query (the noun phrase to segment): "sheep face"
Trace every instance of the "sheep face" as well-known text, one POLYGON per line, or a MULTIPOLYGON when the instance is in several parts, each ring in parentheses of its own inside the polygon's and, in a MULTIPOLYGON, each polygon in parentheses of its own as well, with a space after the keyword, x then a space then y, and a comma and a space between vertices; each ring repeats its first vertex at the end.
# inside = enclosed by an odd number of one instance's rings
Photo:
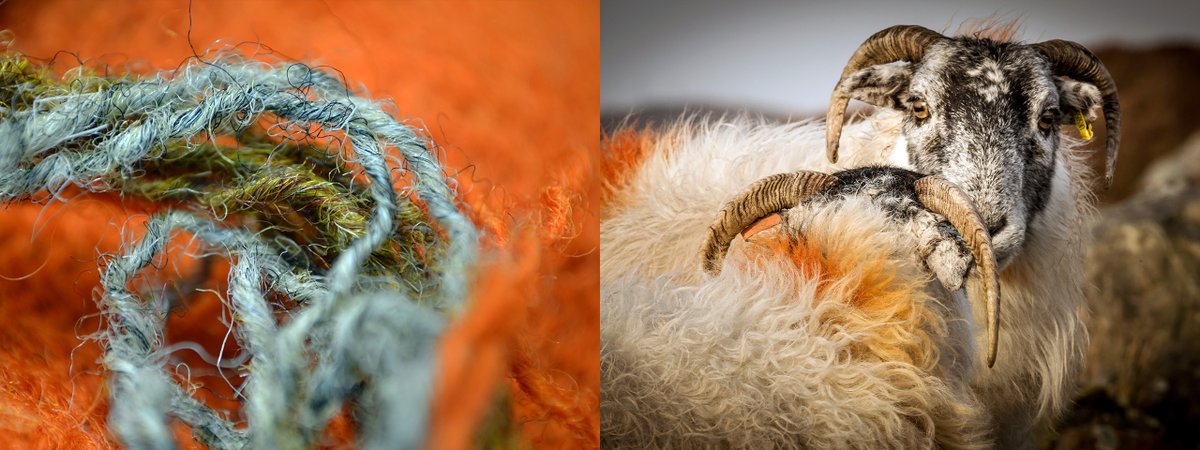
POLYGON ((966 37, 950 38, 939 35, 921 44, 917 55, 907 55, 910 63, 901 58, 847 71, 833 98, 850 98, 906 112, 900 137, 894 152, 917 172, 940 175, 958 185, 971 198, 991 235, 998 262, 1003 267, 1019 254, 1030 225, 1050 198, 1060 141, 1059 125, 1082 118, 1089 124, 1098 117, 1094 108, 1107 100, 1094 83, 1060 79, 1056 61, 1036 45, 1026 45, 966 37))

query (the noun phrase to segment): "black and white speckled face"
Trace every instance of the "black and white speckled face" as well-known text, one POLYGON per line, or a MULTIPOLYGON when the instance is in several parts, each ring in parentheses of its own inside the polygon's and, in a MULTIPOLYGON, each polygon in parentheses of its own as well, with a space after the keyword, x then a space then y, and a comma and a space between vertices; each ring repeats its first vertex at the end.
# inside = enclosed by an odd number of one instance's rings
POLYGON ((1093 85, 1055 78, 1041 55, 1033 49, 1017 44, 970 38, 954 38, 930 46, 921 61, 872 66, 850 75, 842 87, 856 99, 906 112, 897 151, 904 152, 911 167, 920 173, 940 175, 960 186, 972 199, 991 234, 997 258, 1002 266, 1015 257, 1025 240, 1027 226, 1045 206, 1050 194, 1060 140, 1058 124, 1069 121, 1077 110, 1090 111, 1100 100, 1099 92, 1093 85))

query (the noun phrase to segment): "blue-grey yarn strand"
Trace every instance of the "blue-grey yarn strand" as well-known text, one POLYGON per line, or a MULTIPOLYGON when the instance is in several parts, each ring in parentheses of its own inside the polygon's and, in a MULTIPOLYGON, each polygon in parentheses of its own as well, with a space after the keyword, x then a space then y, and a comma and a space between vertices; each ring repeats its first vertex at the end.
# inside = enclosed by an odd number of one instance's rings
POLYGON ((446 175, 422 137, 387 114, 374 102, 357 96, 330 75, 300 64, 270 65, 229 56, 147 80, 124 80, 93 93, 76 93, 38 99, 29 110, 4 112, 0 131, 0 201, 22 200, 44 190, 55 194, 70 183, 92 191, 108 191, 104 178, 136 175, 140 161, 154 157, 163 147, 201 135, 217 136, 251 125, 267 112, 297 126, 316 125, 328 131, 344 131, 353 150, 353 159, 369 180, 368 191, 375 204, 364 234, 350 244, 321 278, 286 262, 279 255, 297 247, 294 243, 268 242, 251 232, 218 226, 216 218, 175 211, 152 217, 141 240, 104 267, 101 306, 110 324, 106 339, 105 365, 111 376, 110 428, 130 448, 174 448, 168 425, 171 416, 191 425, 195 437, 212 448, 292 448, 314 446, 327 421, 355 394, 364 416, 360 440, 365 448, 414 448, 420 446, 427 423, 437 337, 444 326, 442 315, 403 294, 364 283, 359 271, 372 251, 392 236, 398 198, 385 148, 396 148, 413 177, 412 191, 424 202, 432 219, 445 230, 448 243, 436 279, 435 308, 452 311, 461 309, 477 247, 477 232, 456 203, 446 175), (193 397, 163 369, 170 355, 163 347, 166 308, 150 294, 135 294, 128 285, 165 247, 174 230, 185 230, 213 249, 231 256, 228 303, 234 314, 235 335, 243 350, 253 355, 244 386, 246 428, 240 428, 193 397), (295 311, 275 311, 265 298, 272 291, 301 302, 295 311), (275 313, 291 315, 279 322, 275 313))

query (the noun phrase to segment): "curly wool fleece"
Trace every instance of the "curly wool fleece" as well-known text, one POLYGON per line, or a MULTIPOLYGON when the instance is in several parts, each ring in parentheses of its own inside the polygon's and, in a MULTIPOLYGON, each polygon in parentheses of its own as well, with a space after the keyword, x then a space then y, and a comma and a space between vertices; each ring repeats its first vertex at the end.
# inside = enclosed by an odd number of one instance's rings
POLYGON ((426 427, 436 341, 444 322, 442 311, 460 309, 477 248, 477 232, 458 207, 442 167, 418 132, 387 115, 378 104, 357 96, 330 74, 302 64, 264 63, 227 55, 147 78, 97 76, 80 69, 61 80, 17 54, 0 57, 0 202, 53 201, 71 185, 92 193, 113 192, 154 202, 163 210, 148 221, 144 235, 103 266, 101 308, 108 328, 97 337, 105 343, 104 364, 109 378, 111 431, 131 448, 174 448, 171 417, 188 425, 197 441, 214 448, 297 448, 318 445, 328 422, 350 402, 356 408, 361 443, 368 448, 411 448, 421 445, 426 427), (171 350, 164 345, 170 299, 159 289, 133 287, 146 267, 162 260, 177 231, 189 234, 207 254, 225 255, 232 262, 224 302, 232 313, 231 330, 241 348, 245 383, 236 388, 244 424, 226 417, 195 396, 195 386, 166 370, 171 350), (348 147, 315 145, 322 138, 348 147))

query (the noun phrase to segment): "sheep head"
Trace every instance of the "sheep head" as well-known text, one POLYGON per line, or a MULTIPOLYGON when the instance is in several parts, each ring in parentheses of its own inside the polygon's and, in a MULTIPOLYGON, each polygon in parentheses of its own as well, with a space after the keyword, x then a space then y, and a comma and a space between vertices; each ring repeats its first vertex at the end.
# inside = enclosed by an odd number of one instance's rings
POLYGON ((998 342, 999 306, 999 282, 989 234, 967 194, 941 176, 925 176, 902 169, 883 167, 868 167, 845 171, 834 175, 806 171, 778 174, 759 180, 725 205, 716 221, 711 225, 701 252, 703 269, 711 275, 720 274, 723 260, 734 237, 760 219, 806 201, 821 199, 833 199, 851 195, 870 195, 876 202, 888 206, 889 213, 897 219, 918 225, 920 236, 940 236, 940 238, 922 238, 922 253, 928 266, 948 289, 957 290, 961 285, 967 266, 958 262, 959 253, 945 249, 958 249, 957 243, 959 239, 965 244, 983 281, 987 304, 988 366, 994 366, 998 342), (953 228, 953 233, 940 225, 942 216, 953 228))
POLYGON ((1095 106, 1102 105, 1107 129, 1106 183, 1111 184, 1118 150, 1121 117, 1116 87, 1104 65, 1088 50, 1075 42, 1056 40, 1026 45, 971 37, 949 37, 919 26, 895 26, 876 33, 864 42, 849 60, 833 93, 827 116, 827 158, 836 163, 846 107, 850 98, 906 112, 896 151, 906 152, 909 164, 918 172, 939 175, 961 187, 977 207, 994 245, 1000 268, 1005 266, 1017 255, 1025 240, 1027 227, 1042 210, 1050 197, 1060 139, 1059 124, 1076 123, 1085 139, 1090 136, 1090 124, 1096 119, 1095 106))

